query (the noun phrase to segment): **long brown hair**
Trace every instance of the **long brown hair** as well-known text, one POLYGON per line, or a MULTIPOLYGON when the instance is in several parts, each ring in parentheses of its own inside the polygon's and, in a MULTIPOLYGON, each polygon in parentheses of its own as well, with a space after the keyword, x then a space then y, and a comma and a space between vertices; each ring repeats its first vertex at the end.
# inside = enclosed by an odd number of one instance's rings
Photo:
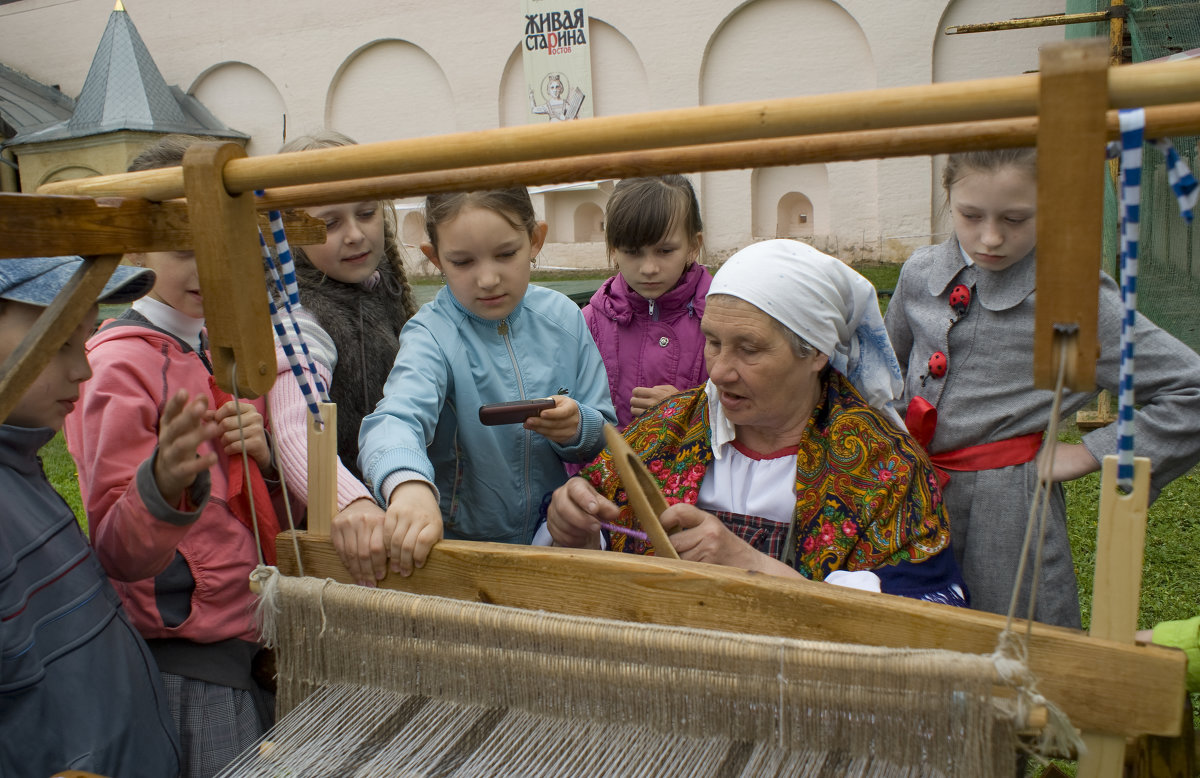
POLYGON ((693 244, 703 228, 698 201, 691 183, 684 175, 673 174, 664 176, 624 179, 617 184, 607 204, 605 220, 605 238, 607 251, 611 254, 614 250, 636 250, 659 242, 682 221, 689 244, 693 244))
POLYGON ((538 222, 532 202, 526 187, 514 187, 504 189, 436 194, 427 196, 424 207, 426 232, 436 254, 438 245, 437 230, 438 226, 452 220, 468 207, 483 208, 495 212, 507 221, 513 229, 522 230, 533 239, 538 222))

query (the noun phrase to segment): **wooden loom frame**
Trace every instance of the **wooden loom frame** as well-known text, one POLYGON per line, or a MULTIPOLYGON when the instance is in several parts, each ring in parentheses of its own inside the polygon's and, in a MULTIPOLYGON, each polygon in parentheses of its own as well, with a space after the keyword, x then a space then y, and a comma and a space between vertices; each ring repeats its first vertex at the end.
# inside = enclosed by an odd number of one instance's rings
MULTIPOLYGON (((1200 130, 1200 62, 1159 63, 1107 69, 1084 44, 1049 47, 1041 78, 1033 75, 656 112, 551 125, 508 128, 248 159, 229 147, 199 148, 182 167, 51 184, 39 195, 0 195, 0 258, 77 253, 92 258, 0 370, 0 419, 7 413, 86 311, 123 251, 191 247, 193 227, 203 286, 229 292, 258 287, 259 255, 250 231, 254 209, 468 188, 888 156, 1029 145, 1036 137, 1042 162, 1057 173, 1038 177, 1044 224, 1053 223, 1069 238, 1056 275, 1042 276, 1052 263, 1039 263, 1038 289, 1066 288, 1070 294, 1040 294, 1036 366, 1041 383, 1053 372, 1054 323, 1076 323, 1082 335, 1069 339, 1068 378, 1072 386, 1085 383, 1095 361, 1095 294, 1089 320, 1077 280, 1096 276, 1090 233, 1099 239, 1098 206, 1079 195, 1079 184, 1097 169, 1096 144, 1116 135, 1114 108, 1169 104, 1147 110, 1149 134, 1165 134, 1200 130), (1078 200, 1087 202, 1061 214, 1052 209, 1078 200), (250 191, 270 187, 257 204, 250 191), (187 205, 167 202, 187 193, 187 205)), ((687 563, 590 552, 442 541, 423 570, 405 580, 391 574, 382 587, 587 615, 897 647, 936 647, 976 653, 992 652, 1004 620, 990 614, 687 563)), ((1133 645, 1127 618, 1107 639, 1033 624, 1028 659, 1043 692, 1082 729, 1120 740, 1142 734, 1179 735, 1185 659, 1177 652, 1133 645)), ((274 376, 274 354, 260 294, 240 298, 209 295, 207 316, 222 386, 231 391, 235 363, 242 396, 265 392, 274 376)), ((307 573, 350 582, 319 523, 327 497, 312 500, 310 533, 299 533, 300 555, 307 573)), ((297 571, 287 535, 279 539, 280 569, 297 571)))

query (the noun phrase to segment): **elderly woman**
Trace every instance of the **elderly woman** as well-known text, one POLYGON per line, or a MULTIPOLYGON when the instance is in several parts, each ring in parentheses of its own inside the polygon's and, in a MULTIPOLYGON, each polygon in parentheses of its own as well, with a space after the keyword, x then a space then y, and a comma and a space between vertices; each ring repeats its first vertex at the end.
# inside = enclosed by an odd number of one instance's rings
MULTIPOLYGON (((965 593, 949 544, 948 522, 933 467, 888 404, 900 391, 900 375, 870 283, 840 261, 794 240, 771 240, 754 244, 732 256, 714 276, 701 325, 710 380, 703 386, 672 397, 641 417, 623 433, 672 504, 660 518, 681 558, 788 576, 799 576, 934 601, 965 605, 965 593)), ((607 450, 589 466, 553 493, 547 512, 548 529, 556 544, 647 553, 647 543, 625 533, 602 531, 601 523, 630 528, 637 526, 607 450)))

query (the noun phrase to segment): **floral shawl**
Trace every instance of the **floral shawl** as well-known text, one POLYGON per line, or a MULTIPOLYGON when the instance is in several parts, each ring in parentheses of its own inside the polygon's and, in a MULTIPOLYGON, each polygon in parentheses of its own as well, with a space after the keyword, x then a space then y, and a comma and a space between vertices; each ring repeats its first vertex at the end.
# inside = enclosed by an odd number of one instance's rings
MULTIPOLYGON (((890 565, 921 563, 950 548, 949 523, 933 469, 925 454, 911 438, 870 406, 842 375, 831 369, 823 379, 823 393, 799 444, 797 457, 794 567, 807 578, 821 581, 833 570, 871 570, 890 565)), ((641 417, 624 432, 626 440, 646 465, 670 504, 697 502, 700 485, 713 458, 705 390, 701 387, 676 395, 641 417)), ((581 472, 601 493, 621 506, 619 525, 636 527, 634 518, 608 449, 581 472)), ((614 532, 610 544, 614 550, 636 553, 652 553, 645 542, 614 532)))

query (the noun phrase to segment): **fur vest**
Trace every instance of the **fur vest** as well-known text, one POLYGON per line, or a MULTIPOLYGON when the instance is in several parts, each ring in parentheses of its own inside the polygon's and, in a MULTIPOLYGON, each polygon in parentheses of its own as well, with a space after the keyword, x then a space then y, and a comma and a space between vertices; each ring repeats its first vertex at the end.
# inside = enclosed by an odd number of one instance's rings
POLYGON ((385 259, 379 266, 380 280, 371 290, 360 284, 346 284, 329 278, 297 252, 296 266, 301 302, 333 340, 337 350, 337 364, 331 379, 330 397, 338 406, 338 453, 342 462, 357 478, 362 478, 357 466, 359 428, 364 416, 371 412, 381 397, 399 345, 399 334, 404 324, 415 310, 411 290, 397 260, 385 259))

